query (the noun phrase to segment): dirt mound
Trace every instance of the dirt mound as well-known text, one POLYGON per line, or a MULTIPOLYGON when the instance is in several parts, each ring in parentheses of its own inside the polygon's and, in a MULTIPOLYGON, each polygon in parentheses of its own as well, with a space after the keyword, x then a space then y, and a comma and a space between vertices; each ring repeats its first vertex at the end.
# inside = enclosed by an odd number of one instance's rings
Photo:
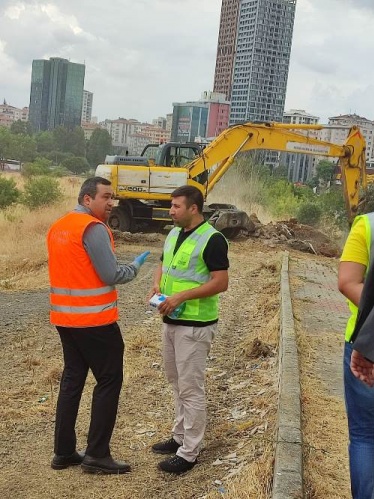
POLYGON ((338 257, 340 254, 340 248, 333 242, 329 238, 326 234, 311 226, 301 224, 294 218, 285 221, 271 222, 265 225, 261 223, 256 214, 251 214, 250 219, 254 227, 254 231, 248 231, 248 236, 258 238, 265 242, 265 244, 274 245, 283 243, 296 250, 329 257, 338 257))

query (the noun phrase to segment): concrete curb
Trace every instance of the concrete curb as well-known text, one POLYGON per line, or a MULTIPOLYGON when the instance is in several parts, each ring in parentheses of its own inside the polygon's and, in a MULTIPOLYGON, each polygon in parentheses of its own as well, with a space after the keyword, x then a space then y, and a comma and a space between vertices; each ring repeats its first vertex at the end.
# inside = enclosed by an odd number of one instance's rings
POLYGON ((290 291, 288 270, 289 266, 289 255, 286 251, 282 263, 280 292, 281 296, 280 340, 279 349, 279 390, 278 413, 278 426, 276 443, 272 499, 290 499, 303 498, 302 436, 301 427, 301 410, 299 364, 291 298, 290 291))

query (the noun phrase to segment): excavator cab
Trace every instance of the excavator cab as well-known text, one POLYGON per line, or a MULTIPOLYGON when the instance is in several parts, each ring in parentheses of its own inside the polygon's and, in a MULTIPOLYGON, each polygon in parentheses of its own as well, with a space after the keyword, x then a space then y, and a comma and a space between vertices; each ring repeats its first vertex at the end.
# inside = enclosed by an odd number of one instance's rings
POLYGON ((148 144, 142 151, 141 155, 153 162, 155 166, 183 167, 198 157, 202 149, 201 145, 197 143, 180 143, 170 142, 172 143, 154 144, 148 144))

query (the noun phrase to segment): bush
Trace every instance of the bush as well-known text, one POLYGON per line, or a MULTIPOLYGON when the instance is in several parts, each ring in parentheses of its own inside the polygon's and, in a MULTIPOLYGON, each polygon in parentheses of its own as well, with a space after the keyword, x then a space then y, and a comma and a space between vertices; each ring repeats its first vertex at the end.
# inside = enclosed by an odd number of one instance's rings
POLYGON ((322 210, 317 204, 308 202, 310 203, 305 203, 300 206, 297 211, 297 218, 300 223, 308 225, 317 225, 321 218, 322 214, 322 210))
POLYGON ((265 185, 265 205, 271 213, 273 215, 277 217, 284 217, 295 216, 296 213, 300 204, 299 198, 295 196, 293 183, 292 184, 285 180, 281 179, 278 180, 274 179, 270 179, 269 183, 265 185))
POLYGON ((22 175, 26 178, 30 178, 34 176, 45 176, 50 174, 50 169, 51 161, 45 158, 38 157, 34 162, 29 162, 24 164, 22 168, 22 175))
POLYGON ((71 158, 65 159, 61 164, 62 167, 66 169, 75 174, 81 174, 87 172, 90 168, 90 166, 85 157, 71 157, 71 158))
POLYGON ((22 200, 23 204, 27 206, 30 210, 43 206, 51 205, 58 201, 63 195, 56 179, 48 177, 36 177, 38 178, 33 178, 27 181, 24 188, 24 194, 22 200))
POLYGON ((14 179, 7 179, 0 176, 0 209, 4 209, 17 201, 20 196, 20 192, 16 185, 14 179))

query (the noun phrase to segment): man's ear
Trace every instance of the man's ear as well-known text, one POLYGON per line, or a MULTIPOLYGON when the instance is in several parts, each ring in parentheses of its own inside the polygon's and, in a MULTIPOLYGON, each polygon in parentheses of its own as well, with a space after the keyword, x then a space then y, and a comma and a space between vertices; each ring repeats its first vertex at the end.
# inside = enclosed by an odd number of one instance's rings
POLYGON ((194 214, 198 213, 198 209, 196 204, 192 204, 191 206, 191 210, 193 214, 194 214))
POLYGON ((89 194, 85 194, 83 198, 83 203, 86 207, 88 205, 91 199, 91 196, 89 194))

